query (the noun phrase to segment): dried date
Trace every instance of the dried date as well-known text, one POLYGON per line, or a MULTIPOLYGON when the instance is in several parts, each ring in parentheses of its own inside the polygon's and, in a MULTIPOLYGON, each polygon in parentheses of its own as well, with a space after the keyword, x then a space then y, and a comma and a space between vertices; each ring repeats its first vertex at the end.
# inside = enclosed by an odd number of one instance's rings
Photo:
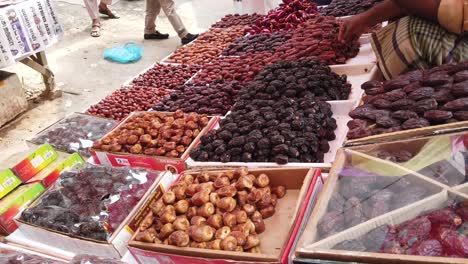
POLYGON ((468 111, 458 111, 454 113, 453 112, 453 116, 456 120, 463 121, 468 121, 468 111))
POLYGON ((413 119, 409 119, 402 124, 402 127, 404 130, 413 129, 427 127, 431 124, 425 119, 423 118, 411 118, 413 119))
POLYGON ((454 83, 458 83, 467 81, 468 79, 468 70, 464 70, 464 71, 457 72, 453 77, 454 79, 454 83))
POLYGON ((410 109, 414 106, 415 102, 414 100, 406 99, 401 99, 391 103, 390 108, 393 110, 406 110, 410 109))
POLYGON ((368 121, 360 119, 352 119, 354 120, 350 120, 347 124, 347 127, 351 130, 357 128, 365 128, 369 126, 371 124, 368 121))
POLYGON ((445 103, 451 101, 455 99, 450 90, 451 89, 440 89, 434 93, 433 98, 439 103, 445 103))
POLYGON ((410 93, 408 96, 409 99, 417 101, 423 99, 432 97, 434 93, 434 89, 431 87, 422 87, 410 93))
POLYGON ((386 91, 390 91, 402 88, 410 84, 410 81, 406 79, 400 78, 391 80, 385 82, 383 86, 385 90, 386 91))
POLYGON ((401 124, 400 121, 389 116, 381 116, 376 119, 376 124, 382 127, 387 128, 395 127, 400 125, 401 124))
POLYGON ((452 112, 448 111, 438 110, 430 110, 424 113, 424 118, 425 118, 430 121, 437 122, 442 122, 449 119, 453 117, 453 116, 452 112))
POLYGON ((372 132, 371 129, 362 127, 357 127, 359 128, 355 128, 349 131, 347 135, 348 139, 354 139, 361 138, 365 137, 372 136, 372 132))
POLYGON ((437 109, 437 107, 438 105, 436 100, 432 98, 430 99, 425 99, 417 101, 414 106, 413 109, 416 113, 421 114, 425 112, 430 110, 437 109))
POLYGON ((461 97, 468 96, 468 81, 464 81, 459 83, 458 83, 452 86, 451 91, 451 92, 454 96, 461 97))
POLYGON ((452 77, 447 74, 447 72, 438 72, 434 74, 430 74, 426 76, 421 80, 421 84, 427 86, 437 86, 446 84, 451 82, 452 81, 452 77))
MULTIPOLYGON (((402 90, 404 89, 398 89, 396 90, 395 90, 385 93, 384 96, 385 99, 392 102, 402 99, 406 97, 406 93, 402 90)), ((411 97, 410 99, 412 99, 411 97)))
POLYGON ((402 88, 405 93, 409 94, 418 89, 422 87, 420 83, 418 82, 413 82, 415 83, 411 83, 402 88))
POLYGON ((391 101, 384 99, 378 99, 374 101, 373 100, 372 105, 375 107, 379 109, 386 109, 390 108, 390 107, 392 103, 391 101))
POLYGON ((398 110, 400 111, 393 112, 390 116, 399 120, 405 121, 409 119, 416 118, 418 118, 418 114, 413 111, 407 110, 398 110))
POLYGON ((462 98, 446 103, 443 107, 444 109, 454 111, 461 111, 468 110, 468 97, 464 98, 462 98))

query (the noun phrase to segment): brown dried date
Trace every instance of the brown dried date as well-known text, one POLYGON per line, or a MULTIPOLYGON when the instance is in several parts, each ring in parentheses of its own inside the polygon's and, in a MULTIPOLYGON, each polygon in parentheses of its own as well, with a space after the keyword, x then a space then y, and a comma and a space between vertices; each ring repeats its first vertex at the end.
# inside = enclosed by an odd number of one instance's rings
POLYGON ((412 111, 408 110, 399 110, 397 111, 392 113, 391 116, 392 117, 399 120, 405 121, 412 118, 418 118, 418 114, 412 111))
POLYGON ((337 17, 341 17, 355 15, 362 13, 382 1, 380 0, 368 0, 364 1, 360 0, 334 0, 328 5, 324 7, 319 10, 322 15, 328 15, 337 17))
POLYGON ((453 116, 452 112, 448 111, 438 110, 430 110, 424 113, 424 118, 425 118, 430 121, 437 122, 442 122, 449 119, 453 117, 453 116))
POLYGON ((457 72, 453 77, 454 77, 454 83, 458 83, 463 82, 468 80, 468 70, 464 70, 464 71, 457 72))
MULTIPOLYGON (((406 97, 406 93, 402 90, 404 89, 395 89, 397 90, 393 90, 384 94, 384 98, 389 101, 393 102, 404 98, 406 97)), ((413 100, 415 99, 411 98, 409 99, 413 99, 413 100)))
POLYGON ((376 124, 382 127, 387 128, 395 127, 400 125, 401 124, 400 121, 389 116, 381 116, 376 119, 376 124))
POLYGON ((451 91, 451 92, 454 96, 461 97, 468 96, 468 81, 464 81, 459 83, 458 83, 452 86, 451 91))
POLYGON ((384 99, 378 99, 374 101, 373 100, 372 105, 375 107, 379 109, 387 109, 391 107, 392 103, 391 101, 384 99))
POLYGON ((225 16, 219 21, 212 25, 213 28, 228 28, 234 26, 241 26, 239 25, 246 26, 252 25, 256 22, 264 17, 264 16, 259 14, 253 13, 255 14, 242 14, 244 15, 236 14, 229 14, 225 16))
POLYGON ((414 100, 416 101, 427 98, 431 98, 432 97, 434 93, 434 89, 431 87, 422 87, 412 92, 408 95, 408 99, 414 100))
POLYGON ((433 98, 439 103, 443 103, 451 101, 455 99, 452 94, 450 90, 451 89, 440 89, 434 93, 433 98))
POLYGON ((390 108, 393 110, 412 110, 410 109, 414 106, 415 102, 414 100, 406 99, 401 99, 391 103, 390 108))
POLYGON ((468 121, 468 111, 458 111, 454 113, 453 112, 453 116, 456 120, 463 121, 468 121))
POLYGON ((422 87, 420 83, 418 82, 415 82, 411 83, 407 85, 402 88, 405 93, 409 94, 418 89, 422 87))
POLYGON ((436 73, 427 75, 421 80, 421 84, 427 86, 437 86, 446 84, 451 82, 452 81, 452 77, 447 74, 447 72, 438 72, 436 73))
POLYGON ((437 107, 438 105, 436 100, 432 98, 430 99, 424 99, 416 102, 412 110, 419 114, 421 114, 425 112, 430 110, 437 109, 437 107))
POLYGON ((422 118, 411 118, 413 119, 409 119, 402 124, 402 128, 406 130, 410 129, 421 128, 429 126, 430 124, 426 119, 422 118))
POLYGON ((139 86, 148 87, 158 88, 173 89, 185 83, 189 79, 200 69, 198 66, 180 65, 172 65, 160 64, 158 63, 150 69, 133 80, 132 80, 131 84, 139 86))
POLYGON ((467 98, 463 98, 457 99, 447 103, 443 106, 444 109, 454 111, 461 111, 468 110, 468 96, 467 98))
POLYGON ((372 135, 372 133, 371 129, 367 128, 359 127, 350 130, 347 135, 348 139, 355 139, 360 138, 367 137, 372 135))
POLYGON ((384 82, 383 87, 385 90, 386 91, 390 91, 402 88, 410 84, 410 81, 406 79, 400 78, 399 79, 395 79, 384 82))
POLYGON ((368 121, 360 119, 352 119, 354 120, 350 120, 347 124, 347 127, 351 130, 357 128, 365 128, 369 126, 371 124, 368 121))

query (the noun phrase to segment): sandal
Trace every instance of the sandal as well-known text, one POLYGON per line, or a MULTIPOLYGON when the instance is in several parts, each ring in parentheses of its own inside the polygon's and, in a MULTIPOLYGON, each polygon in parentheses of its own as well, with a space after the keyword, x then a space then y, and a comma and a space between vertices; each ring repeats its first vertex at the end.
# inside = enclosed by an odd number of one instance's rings
POLYGON ((99 13, 105 15, 109 18, 112 19, 116 19, 121 18, 115 14, 108 8, 99 8, 99 13))
POLYGON ((93 37, 100 37, 101 35, 100 30, 100 26, 96 25, 93 25, 91 29, 91 31, 90 35, 93 37))

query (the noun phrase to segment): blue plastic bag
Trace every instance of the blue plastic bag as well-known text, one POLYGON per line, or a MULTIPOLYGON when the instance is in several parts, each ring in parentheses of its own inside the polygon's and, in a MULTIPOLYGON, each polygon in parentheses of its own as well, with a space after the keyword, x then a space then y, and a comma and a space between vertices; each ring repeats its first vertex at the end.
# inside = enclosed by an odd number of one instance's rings
POLYGON ((130 42, 128 43, 127 43, 121 47, 112 48, 105 50, 103 54, 105 59, 125 64, 135 62, 139 60, 142 56, 143 51, 143 47, 139 46, 134 42, 130 42))

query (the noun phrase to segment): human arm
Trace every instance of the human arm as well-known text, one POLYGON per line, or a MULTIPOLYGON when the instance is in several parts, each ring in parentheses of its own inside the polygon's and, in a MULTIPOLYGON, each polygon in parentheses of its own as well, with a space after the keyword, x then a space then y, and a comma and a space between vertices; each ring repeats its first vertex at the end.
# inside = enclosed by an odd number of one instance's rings
POLYGON ((401 16, 405 14, 403 10, 392 0, 385 0, 385 1, 360 14, 344 19, 340 28, 339 36, 338 37, 339 41, 349 41, 363 34, 366 29, 371 27, 381 22, 389 20, 393 18, 401 16))
POLYGON ((412 1, 404 0, 392 0, 403 10, 408 14, 423 18, 425 18, 438 23, 438 11, 441 0, 410 0, 412 1))

